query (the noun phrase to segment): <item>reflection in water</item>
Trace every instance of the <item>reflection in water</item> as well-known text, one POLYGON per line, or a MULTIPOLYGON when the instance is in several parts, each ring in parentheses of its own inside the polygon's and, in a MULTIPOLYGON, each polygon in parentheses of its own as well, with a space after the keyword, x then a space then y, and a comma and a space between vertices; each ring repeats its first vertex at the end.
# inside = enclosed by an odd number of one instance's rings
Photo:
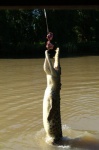
MULTIPOLYGON (((45 74, 43 71, 43 65, 44 59, 1 59, 0 62, 0 150, 19 150, 17 149, 25 150, 57 150, 56 146, 51 146, 45 143, 45 132, 43 128, 42 117, 42 105, 44 93, 46 87, 46 83, 45 74)), ((78 137, 86 133, 91 133, 95 138, 99 138, 99 78, 99 56, 95 56, 91 57, 67 58, 61 59, 62 74, 61 77, 62 84, 61 93, 61 113, 62 121, 63 135, 72 138, 78 137)), ((60 146, 58 149, 62 150, 63 148, 71 150, 81 150, 81 148, 73 148, 69 146, 64 147, 60 146)))

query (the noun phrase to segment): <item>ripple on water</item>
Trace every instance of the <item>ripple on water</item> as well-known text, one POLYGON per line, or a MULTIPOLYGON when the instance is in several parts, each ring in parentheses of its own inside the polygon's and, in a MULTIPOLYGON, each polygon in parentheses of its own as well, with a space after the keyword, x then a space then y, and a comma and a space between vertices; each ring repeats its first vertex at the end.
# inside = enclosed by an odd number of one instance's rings
MULTIPOLYGON (((58 150, 65 149, 74 150, 69 147, 52 147, 46 144, 44 138, 45 140, 45 133, 43 128, 42 113, 42 103, 43 99, 44 91, 46 87, 46 79, 42 67, 44 59, 28 60, 19 60, 0 60, 0 144, 0 149, 3 150, 12 150, 10 149, 16 150, 20 149, 21 150, 55 150, 60 149, 58 150)), ((81 135, 76 131, 87 131, 97 136, 99 135, 99 92, 99 67, 98 69, 99 63, 99 57, 80 57, 82 58, 64 59, 61 60, 62 74, 61 103, 61 109, 62 125, 64 136, 67 135, 72 137, 81 135), (85 63, 86 61, 91 63, 85 63)), ((80 149, 75 148, 75 150, 80 150, 80 149)))

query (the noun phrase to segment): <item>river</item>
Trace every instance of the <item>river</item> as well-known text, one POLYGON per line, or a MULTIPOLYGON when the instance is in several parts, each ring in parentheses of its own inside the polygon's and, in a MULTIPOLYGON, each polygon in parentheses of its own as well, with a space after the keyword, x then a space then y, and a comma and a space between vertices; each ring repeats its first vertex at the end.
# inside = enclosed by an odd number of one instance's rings
MULTIPOLYGON (((0 59, 0 150, 63 150, 64 148, 70 150, 83 150, 80 148, 70 148, 69 146, 63 147, 52 146, 48 145, 45 141, 45 132, 43 127, 42 114, 42 106, 44 93, 46 86, 46 78, 44 70, 43 72, 43 68, 44 58, 40 59, 0 59)), ((73 138, 80 135, 82 133, 89 132, 97 138, 99 138, 99 56, 85 56, 87 57, 64 58, 60 58, 61 68, 62 69, 61 80, 62 85, 61 90, 61 114, 63 135, 73 138)))

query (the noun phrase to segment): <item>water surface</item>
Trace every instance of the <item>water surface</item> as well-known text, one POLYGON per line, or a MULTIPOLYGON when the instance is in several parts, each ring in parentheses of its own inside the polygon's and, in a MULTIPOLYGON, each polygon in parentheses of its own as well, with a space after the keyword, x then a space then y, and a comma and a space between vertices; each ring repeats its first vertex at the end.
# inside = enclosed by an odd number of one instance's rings
MULTIPOLYGON (((0 150, 60 150, 64 149, 75 150, 83 150, 80 148, 70 148, 69 146, 65 147, 54 147, 46 144, 45 139, 45 132, 43 127, 42 114, 42 106, 44 91, 46 87, 46 77, 43 68, 44 59, 0 59, 0 150)), ((66 58, 62 58, 60 59, 62 71, 61 78, 62 85, 61 90, 61 114, 63 134, 64 136, 68 136, 72 138, 80 136, 80 134, 87 132, 93 134, 97 139, 99 136, 99 56, 88 56, 90 57, 66 58), (69 132, 72 130, 74 132, 69 132)))

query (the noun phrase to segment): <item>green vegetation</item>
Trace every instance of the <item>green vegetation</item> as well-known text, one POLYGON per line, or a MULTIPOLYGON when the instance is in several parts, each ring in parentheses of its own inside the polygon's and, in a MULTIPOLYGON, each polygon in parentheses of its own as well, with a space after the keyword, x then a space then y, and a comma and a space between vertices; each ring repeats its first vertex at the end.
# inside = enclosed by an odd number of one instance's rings
MULTIPOLYGON (((46 22, 43 9, 25 9, 13 10, 8 9, 4 10, 0 10, 0 58, 27 58, 44 57, 44 52, 46 48, 45 46, 46 44, 46 37, 47 31, 46 26, 46 22)), ((46 10, 47 14, 49 30, 54 33, 54 37, 52 43, 54 43, 55 47, 60 47, 61 53, 61 57, 75 56, 84 55, 98 55, 99 53, 99 10, 95 9, 91 10, 90 9, 82 10, 84 9, 76 10, 77 9, 71 10, 57 10, 54 9, 50 10, 46 10)))

